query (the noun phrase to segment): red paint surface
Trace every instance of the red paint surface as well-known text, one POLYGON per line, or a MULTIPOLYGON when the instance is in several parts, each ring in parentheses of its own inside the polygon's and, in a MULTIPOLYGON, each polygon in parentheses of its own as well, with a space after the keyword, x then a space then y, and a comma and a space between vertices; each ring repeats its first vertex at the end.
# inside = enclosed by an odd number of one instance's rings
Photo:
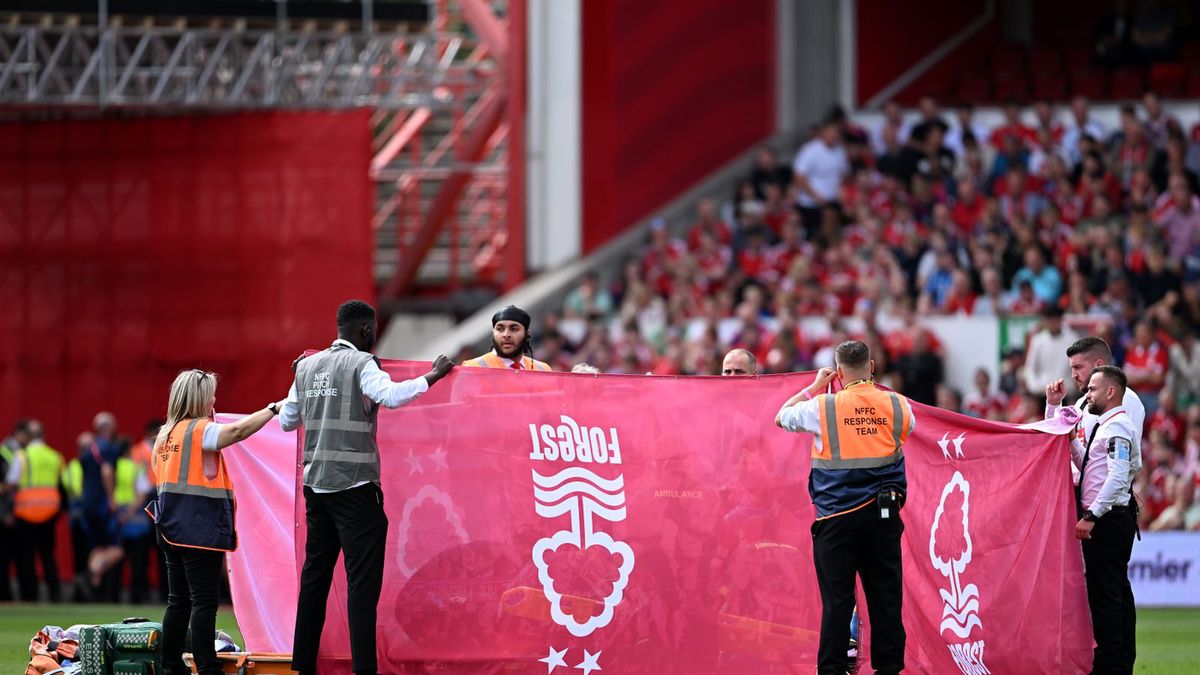
POLYGON ((242 114, 223 116, 0 124, 0 430, 6 432, 17 417, 35 417, 45 422, 48 442, 71 458, 77 433, 90 428, 93 414, 102 409, 116 413, 122 433, 137 438, 148 418, 164 415, 170 383, 179 370, 198 366, 219 374, 217 410, 250 411, 284 396, 291 381, 290 361, 306 348, 323 346, 333 338, 336 306, 345 298, 373 296, 368 112, 242 114))
POLYGON ((775 122, 775 47, 774 4, 766 0, 664 0, 652 3, 629 0, 582 3, 582 115, 583 251, 587 253, 602 245, 711 172, 772 133, 775 122))

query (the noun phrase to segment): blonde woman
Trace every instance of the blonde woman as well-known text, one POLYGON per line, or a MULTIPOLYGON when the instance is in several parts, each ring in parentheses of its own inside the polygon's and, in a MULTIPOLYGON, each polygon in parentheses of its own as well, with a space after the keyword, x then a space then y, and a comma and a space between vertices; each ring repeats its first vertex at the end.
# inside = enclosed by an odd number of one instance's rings
POLYGON ((236 549, 234 490, 219 451, 254 434, 278 413, 279 403, 271 403, 268 407, 227 425, 213 421, 217 381, 214 373, 188 369, 177 376, 170 390, 166 420, 155 441, 151 460, 157 481, 157 496, 146 509, 155 522, 159 543, 166 561, 169 590, 163 621, 162 655, 165 675, 180 675, 190 672, 182 660, 185 639, 190 623, 195 664, 199 675, 222 673, 214 648, 215 626, 224 553, 236 549))

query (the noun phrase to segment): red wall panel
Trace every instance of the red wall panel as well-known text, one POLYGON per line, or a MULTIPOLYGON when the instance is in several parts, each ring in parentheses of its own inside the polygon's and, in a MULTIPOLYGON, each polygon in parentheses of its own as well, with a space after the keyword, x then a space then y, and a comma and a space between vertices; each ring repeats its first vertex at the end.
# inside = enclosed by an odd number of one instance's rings
POLYGON ((214 370, 221 378, 217 408, 226 411, 248 411, 284 396, 290 383, 290 361, 306 348, 321 347, 333 339, 335 306, 347 297, 373 297, 371 209, 373 193, 367 174, 370 146, 367 113, 273 113, 0 124, 0 432, 21 416, 37 417, 46 423, 49 442, 70 456, 77 433, 90 427, 92 414, 106 408, 117 415, 122 431, 136 438, 147 418, 164 415, 169 385, 177 371, 194 366, 214 370))
POLYGON ((583 249, 590 252, 749 147, 773 133, 775 121, 775 52, 774 3, 766 0, 665 0, 649 3, 633 0, 582 3, 582 111, 583 249))
MULTIPOLYGON (((986 4, 985 0, 971 0, 949 3, 938 0, 911 0, 907 2, 893 2, 889 0, 856 0, 856 91, 858 105, 863 104, 947 40, 951 38, 984 13, 986 4)), ((994 18, 990 29, 979 32, 896 98, 909 104, 922 91, 936 91, 943 88, 965 67, 973 66, 995 39, 994 18), (984 52, 977 51, 982 44, 984 52)))

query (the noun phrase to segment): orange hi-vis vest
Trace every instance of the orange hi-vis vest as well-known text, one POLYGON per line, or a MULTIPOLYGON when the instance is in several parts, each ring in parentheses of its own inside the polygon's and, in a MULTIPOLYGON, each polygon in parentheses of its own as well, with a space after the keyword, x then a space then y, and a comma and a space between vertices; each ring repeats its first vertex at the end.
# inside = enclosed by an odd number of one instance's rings
POLYGON ((157 485, 157 496, 145 509, 155 522, 162 537, 169 543, 177 546, 222 551, 236 550, 235 505, 233 487, 220 454, 216 453, 216 470, 214 475, 206 476, 204 468, 202 441, 204 429, 210 422, 207 418, 183 419, 173 427, 165 443, 154 448, 152 463, 157 485))
POLYGON ((33 524, 47 523, 57 515, 61 507, 61 499, 59 487, 63 463, 61 456, 55 450, 39 440, 35 440, 17 454, 21 462, 21 473, 13 503, 13 515, 22 521, 33 524))
MULTIPOLYGON (((466 361, 461 366, 466 367, 495 368, 499 369, 512 368, 505 364, 504 360, 493 351, 466 361)), ((527 356, 522 356, 521 362, 523 370, 532 370, 549 372, 553 369, 547 364, 527 356)))
POLYGON ((867 381, 832 394, 821 394, 817 398, 821 426, 820 443, 812 446, 812 467, 824 469, 860 469, 884 467, 898 462, 903 458, 902 445, 907 439, 912 427, 911 413, 908 406, 903 405, 898 394, 881 390, 867 381))

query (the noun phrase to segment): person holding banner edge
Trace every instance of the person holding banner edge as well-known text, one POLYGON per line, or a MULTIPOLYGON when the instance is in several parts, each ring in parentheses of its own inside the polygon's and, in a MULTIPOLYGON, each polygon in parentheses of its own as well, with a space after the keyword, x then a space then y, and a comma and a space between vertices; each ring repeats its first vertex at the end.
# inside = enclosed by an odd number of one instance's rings
POLYGON ((1071 457, 1081 476, 1075 491, 1076 505, 1081 515, 1076 527, 1076 537, 1081 540, 1085 569, 1086 586, 1095 642, 1092 674, 1132 674, 1136 654, 1136 609, 1127 570, 1137 529, 1135 498, 1132 491, 1132 480, 1141 467, 1141 459, 1134 449, 1133 438, 1138 432, 1122 403, 1128 388, 1126 377, 1122 369, 1106 365, 1093 369, 1086 391, 1087 412, 1099 419, 1084 442, 1074 437, 1071 442, 1071 457))
POLYGON ((822 368, 811 385, 787 400, 774 418, 776 425, 788 431, 814 434, 809 488, 817 516, 812 528, 814 560, 823 606, 817 669, 818 675, 841 675, 848 671, 846 651, 854 608, 855 576, 861 577, 872 624, 871 664, 877 673, 892 674, 903 671, 906 635, 902 622, 902 573, 900 539, 904 528, 899 515, 907 488, 902 447, 915 428, 915 418, 907 398, 876 387, 873 381, 874 365, 868 346, 852 339, 838 346, 835 358, 837 370, 822 368), (836 377, 847 383, 837 394, 822 393, 836 377))
POLYGON ((427 375, 394 383, 369 351, 375 345, 376 315, 373 306, 358 300, 345 301, 337 310, 338 337, 328 349, 295 361, 296 378, 280 412, 281 429, 288 432, 304 425, 303 493, 305 501, 307 534, 305 560, 301 573, 291 667, 302 675, 315 675, 330 586, 338 556, 344 552, 347 581, 347 601, 352 669, 356 675, 377 673, 376 632, 377 607, 382 585, 388 521, 384 511, 376 430, 379 406, 394 408, 409 403, 450 372, 455 364, 440 354, 427 375))
POLYGON ((508 305, 495 313, 492 318, 493 349, 487 353, 464 362, 462 367, 473 367, 521 370, 552 371, 551 367, 545 363, 532 358, 532 347, 530 329, 532 319, 526 311, 513 305, 508 305))

